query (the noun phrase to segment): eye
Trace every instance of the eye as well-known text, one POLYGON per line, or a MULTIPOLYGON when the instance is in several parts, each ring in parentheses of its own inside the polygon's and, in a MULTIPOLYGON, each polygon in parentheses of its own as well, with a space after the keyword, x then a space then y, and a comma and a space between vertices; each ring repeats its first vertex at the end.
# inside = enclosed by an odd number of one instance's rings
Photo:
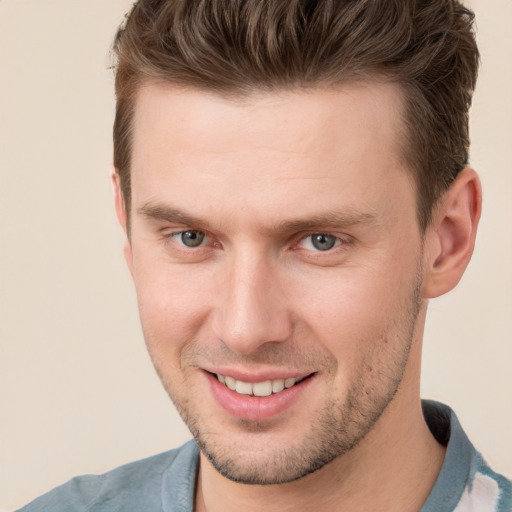
POLYGON ((304 238, 301 242, 302 247, 306 249, 318 251, 328 251, 341 244, 341 239, 333 235, 324 233, 314 233, 304 238))
POLYGON ((173 237, 176 237, 182 245, 190 248, 194 248, 200 246, 203 242, 205 238, 205 233, 200 231, 194 230, 184 231, 173 234, 173 237))

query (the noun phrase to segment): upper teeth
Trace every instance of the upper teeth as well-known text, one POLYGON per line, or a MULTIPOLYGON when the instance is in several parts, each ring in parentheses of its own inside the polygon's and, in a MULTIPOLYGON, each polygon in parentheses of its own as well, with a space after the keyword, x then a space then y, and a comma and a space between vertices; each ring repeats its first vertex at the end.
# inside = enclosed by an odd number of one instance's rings
POLYGON ((233 377, 217 374, 217 378, 221 383, 226 385, 230 389, 240 394, 257 396, 262 397, 271 395, 273 393, 277 393, 291 387, 295 384, 303 379, 303 377, 269 380, 261 382, 251 383, 234 379, 233 377))

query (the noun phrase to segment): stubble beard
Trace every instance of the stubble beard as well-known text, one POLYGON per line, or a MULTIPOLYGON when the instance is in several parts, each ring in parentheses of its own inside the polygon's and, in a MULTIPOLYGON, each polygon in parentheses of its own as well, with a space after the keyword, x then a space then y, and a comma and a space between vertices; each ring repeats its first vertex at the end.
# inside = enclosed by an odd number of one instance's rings
MULTIPOLYGON (((234 482, 253 485, 267 485, 288 483, 299 479, 318 470, 353 449, 372 429, 395 396, 403 379, 410 352, 421 304, 421 280, 418 275, 416 285, 408 303, 402 308, 401 318, 394 323, 402 327, 393 339, 383 337, 375 341, 374 357, 369 356, 361 366, 344 398, 333 397, 313 420, 309 429, 297 443, 293 439, 288 446, 281 446, 265 453, 247 453, 247 443, 239 446, 220 432, 214 433, 204 424, 188 397, 178 397, 173 391, 173 386, 164 376, 155 360, 155 367, 169 395, 204 455, 223 476, 234 482), (376 373, 373 366, 380 356, 377 352, 384 346, 390 350, 387 368, 380 367, 376 373), (369 380, 368 375, 373 372, 374 378, 369 380)), ((264 423, 239 421, 245 439, 250 435, 263 435, 272 428, 264 423)))

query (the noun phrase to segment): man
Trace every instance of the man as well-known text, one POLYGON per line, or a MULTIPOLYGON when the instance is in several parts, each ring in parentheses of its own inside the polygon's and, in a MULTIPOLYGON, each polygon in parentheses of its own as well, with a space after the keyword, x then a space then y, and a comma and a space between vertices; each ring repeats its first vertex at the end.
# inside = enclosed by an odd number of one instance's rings
POLYGON ((428 300, 448 292, 458 283, 471 257, 481 208, 481 190, 477 174, 467 166, 468 141, 467 114, 476 78, 478 55, 472 31, 472 14, 456 2, 333 1, 139 0, 115 42, 117 107, 114 134, 116 210, 126 235, 125 254, 135 284, 146 343, 159 376, 195 439, 178 449, 95 477, 80 477, 33 502, 22 510, 160 511, 277 510, 424 511, 511 510, 511 483, 490 469, 465 436, 454 414, 445 405, 420 401, 419 386, 422 335, 428 300))

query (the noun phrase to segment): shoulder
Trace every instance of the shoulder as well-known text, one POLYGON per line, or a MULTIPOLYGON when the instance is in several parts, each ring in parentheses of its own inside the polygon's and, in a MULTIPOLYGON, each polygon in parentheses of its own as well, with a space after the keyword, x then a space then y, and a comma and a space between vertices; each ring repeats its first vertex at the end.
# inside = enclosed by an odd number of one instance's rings
POLYGON ((435 438, 442 444, 446 446, 446 455, 440 473, 428 499, 420 512, 471 512, 475 511, 508 512, 512 510, 511 498, 512 492, 512 484, 508 479, 492 470, 472 444, 463 430, 455 413, 448 407, 437 402, 423 401, 423 410, 427 424, 435 438))
POLYGON ((174 480, 174 492, 180 494, 192 478, 194 483, 197 469, 198 449, 194 441, 190 441, 181 447, 141 460, 126 464, 101 475, 85 475, 76 477, 38 498, 21 509, 17 512, 86 512, 145 511, 150 512, 163 510, 162 505, 164 481, 174 480))
POLYGON ((465 487, 460 500, 453 512, 468 512, 476 510, 488 510, 494 512, 508 512, 512 511, 512 482, 502 475, 495 472, 491 469, 480 454, 476 453, 473 466, 466 486, 465 487))

